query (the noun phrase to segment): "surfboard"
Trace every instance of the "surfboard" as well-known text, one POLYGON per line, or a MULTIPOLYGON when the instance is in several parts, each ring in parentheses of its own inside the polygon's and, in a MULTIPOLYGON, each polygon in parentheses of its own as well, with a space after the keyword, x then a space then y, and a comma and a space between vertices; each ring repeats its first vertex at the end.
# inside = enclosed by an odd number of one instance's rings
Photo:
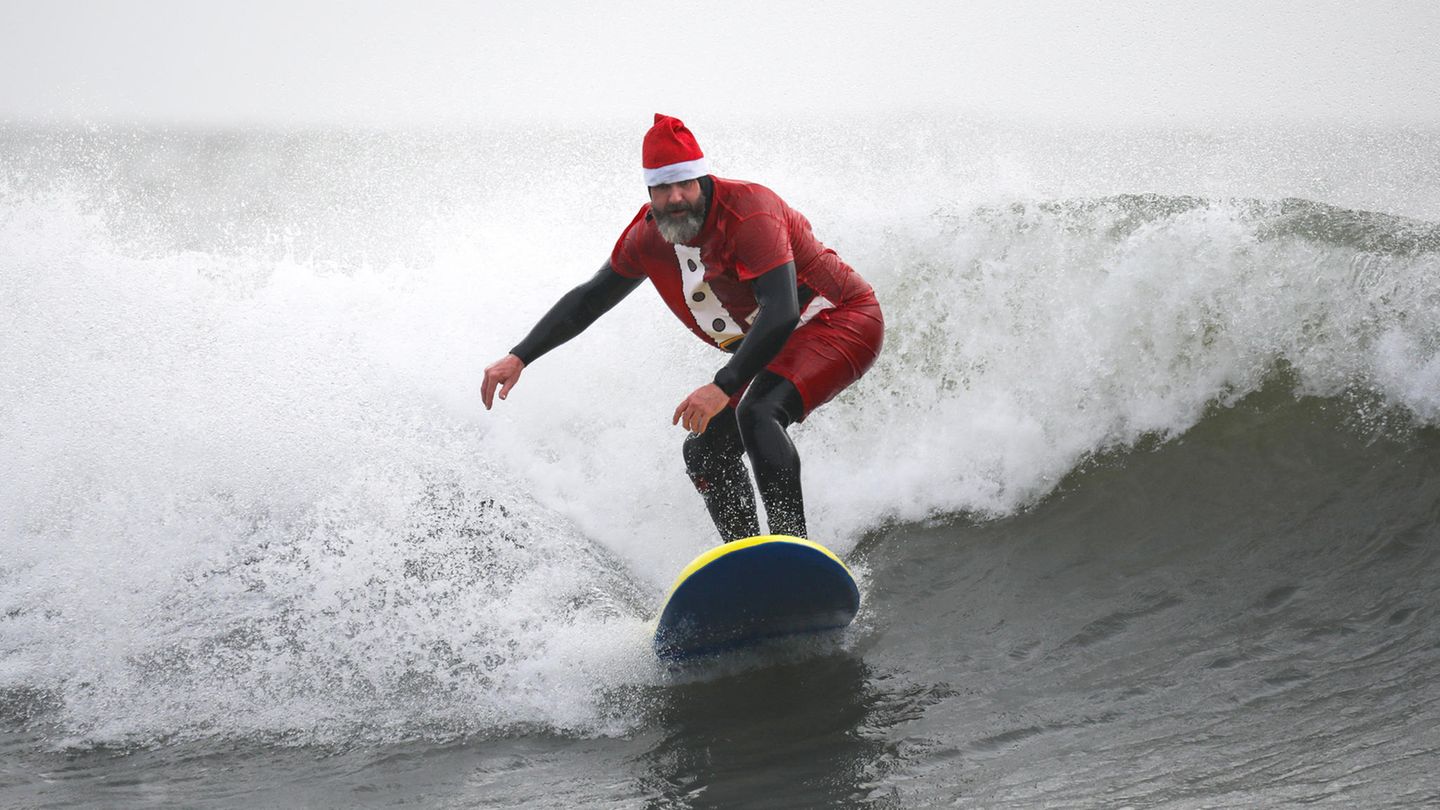
POLYGON ((765 535, 734 541, 704 552, 682 570, 671 589, 655 623, 654 648, 660 658, 677 660, 735 649, 767 639, 842 628, 851 623, 859 607, 860 593, 851 572, 836 555, 814 541, 783 535, 765 535))

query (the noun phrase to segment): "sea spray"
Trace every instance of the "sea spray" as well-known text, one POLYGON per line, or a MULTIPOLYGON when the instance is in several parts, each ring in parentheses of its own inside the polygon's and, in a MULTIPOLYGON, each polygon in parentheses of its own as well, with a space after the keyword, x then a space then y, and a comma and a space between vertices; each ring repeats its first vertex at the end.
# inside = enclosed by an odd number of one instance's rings
POLYGON ((409 301, 393 275, 314 271, 284 260, 272 264, 197 253, 138 259, 116 248, 97 221, 55 201, 42 201, 39 232, 18 216, 7 220, 5 289, 12 316, 4 321, 5 423, 3 609, 4 687, 52 693, 73 741, 137 742, 207 734, 257 734, 302 740, 490 733, 520 725, 596 731, 607 722, 599 706, 606 684, 645 679, 641 626, 650 596, 605 552, 499 472, 482 424, 455 419, 410 382, 414 374, 386 336, 409 301))

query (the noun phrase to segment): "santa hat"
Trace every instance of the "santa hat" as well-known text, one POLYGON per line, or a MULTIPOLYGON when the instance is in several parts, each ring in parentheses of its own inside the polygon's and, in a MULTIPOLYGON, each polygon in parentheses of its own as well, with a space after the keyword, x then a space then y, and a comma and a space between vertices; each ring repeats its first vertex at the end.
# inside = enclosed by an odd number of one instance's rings
POLYGON ((699 178, 710 173, 708 164, 694 136, 684 123, 677 118, 656 113, 653 125, 644 136, 642 156, 645 183, 647 187, 699 178))

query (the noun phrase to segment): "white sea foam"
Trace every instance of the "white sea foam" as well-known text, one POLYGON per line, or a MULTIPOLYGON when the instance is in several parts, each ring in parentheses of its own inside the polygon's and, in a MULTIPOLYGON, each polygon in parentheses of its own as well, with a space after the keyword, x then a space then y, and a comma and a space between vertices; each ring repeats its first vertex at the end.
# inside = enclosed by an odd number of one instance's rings
POLYGON ((3 619, 4 685, 54 690, 63 697, 65 715, 79 739, 143 739, 173 734, 269 732, 323 739, 365 727, 375 734, 476 732, 528 723, 595 730, 597 685, 625 679, 606 671, 644 664, 643 596, 607 554, 527 493, 485 439, 491 426, 447 412, 446 393, 474 382, 464 328, 431 328, 438 312, 467 299, 445 284, 417 290, 404 277, 376 272, 328 273, 283 260, 267 264, 191 253, 143 259, 118 252, 96 219, 55 201, 11 208, 4 224, 4 398, 3 619))

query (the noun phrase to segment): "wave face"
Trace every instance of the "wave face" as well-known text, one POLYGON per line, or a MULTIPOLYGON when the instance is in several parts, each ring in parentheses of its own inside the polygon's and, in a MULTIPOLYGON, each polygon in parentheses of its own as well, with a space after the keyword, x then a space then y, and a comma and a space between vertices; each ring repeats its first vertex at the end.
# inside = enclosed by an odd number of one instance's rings
POLYGON ((1261 201, 1125 195, 1098 199, 1011 205, 937 217, 898 241, 896 261, 904 269, 888 290, 887 309, 896 313, 885 362, 858 396, 860 429, 843 441, 848 451, 863 436, 867 446, 826 466, 858 473, 840 486, 853 509, 894 512, 905 521, 963 510, 1004 516, 1035 502, 1088 456, 1135 445, 1144 439, 1179 437, 1217 407, 1233 404, 1282 371, 1293 378, 1296 395, 1333 397, 1362 392, 1429 425, 1440 415, 1437 315, 1440 230, 1435 225, 1297 200, 1261 201), (879 489, 863 486, 866 458, 884 460, 887 484, 879 489))
MULTIPOLYGON (((0 536, 0 698, 13 722, 53 726, 49 740, 77 745, 245 737, 301 742, 499 736, 537 728, 582 737, 630 732, 652 721, 628 691, 664 681, 645 649, 645 620, 672 574, 713 539, 701 505, 686 484, 670 412, 718 363, 642 289, 583 337, 538 362, 497 411, 479 409, 478 378, 560 294, 593 270, 641 199, 629 134, 556 131, 484 135, 72 132, 5 131, 9 169, 0 182, 0 536)), ((812 219, 820 236, 876 285, 890 325, 883 357, 863 380, 792 431, 803 452, 812 529, 843 553, 868 535, 937 520, 1018 521, 1096 463, 1181 439, 1263 389, 1334 404, 1356 435, 1433 431, 1440 408, 1440 187, 1412 157, 1438 142, 1423 133, 1272 135, 1042 134, 971 124, 926 122, 903 130, 879 123, 841 133, 717 129, 706 152, 732 156, 721 172, 771 184, 812 219), (1375 174, 1410 165, 1381 188, 1375 174)))

